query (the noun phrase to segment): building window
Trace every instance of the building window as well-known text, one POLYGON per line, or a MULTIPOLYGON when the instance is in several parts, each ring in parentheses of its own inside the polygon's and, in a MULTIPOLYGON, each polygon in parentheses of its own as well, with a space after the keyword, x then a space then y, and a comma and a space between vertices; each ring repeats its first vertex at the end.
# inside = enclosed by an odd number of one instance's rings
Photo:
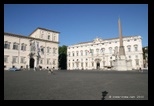
POLYGON ((111 42, 108 43, 111 44, 111 42))
POLYGON ((131 46, 129 45, 126 47, 128 48, 128 52, 131 52, 131 46))
POLYGON ((81 56, 83 56, 83 51, 81 49, 81 56))
POLYGON ((21 48, 21 50, 26 51, 26 44, 22 43, 21 48))
POLYGON ((47 53, 50 53, 50 47, 47 47, 47 53))
POLYGON ((47 59, 47 64, 50 64, 50 59, 47 59))
POLYGON ((130 40, 127 40, 127 42, 130 42, 130 40))
POLYGON ((13 56, 12 63, 17 63, 17 57, 15 56, 13 56))
POLYGON ((104 43, 101 44, 104 45, 104 43))
POLYGON ((134 39, 135 42, 137 39, 134 39))
POLYGON ((136 55, 136 59, 138 59, 138 55, 136 55))
POLYGON ((114 42, 117 43, 117 41, 114 42))
POLYGON ((117 55, 118 53, 118 46, 116 46, 114 51, 114 55, 117 55))
POLYGON ((17 43, 13 43, 13 48, 14 50, 18 50, 18 44, 17 43))
POLYGON ((40 64, 43 64, 43 58, 40 59, 40 64))
POLYGON ((44 54, 44 47, 41 47, 41 53, 44 54))
POLYGON ((72 56, 74 56, 74 52, 72 52, 72 56))
POLYGON ((136 59, 136 65, 139 65, 139 59, 136 59))
POLYGON ((25 57, 21 57, 21 59, 20 63, 24 63, 25 59, 25 57))
POLYGON ((5 55, 4 58, 4 62, 7 63, 8 61, 8 56, 5 55))
POLYGON ((79 66, 79 64, 77 62, 76 65, 77 69, 79 66))
POLYGON ((97 55, 99 53, 99 49, 98 48, 96 49, 97 55))
POLYGON ((68 52, 68 56, 70 56, 70 52, 68 52))
POLYGON ((129 59, 131 59, 131 56, 129 56, 129 59))
POLYGON ((85 50, 85 54, 87 57, 87 52, 89 51, 85 50))
POLYGON ((87 64, 86 62, 86 66, 87 68, 87 64))
POLYGON ((81 63, 81 67, 83 67, 83 63, 81 63))
POLYGON ((56 54, 56 48, 53 48, 53 54, 56 54))
POLYGON ((72 63, 73 68, 74 67, 74 63, 72 63))
POLYGON ((138 45, 134 45, 135 52, 136 51, 138 51, 138 45))
POLYGON ((78 50, 76 53, 76 56, 78 56, 78 50))
POLYGON ((93 68, 94 64, 92 61, 92 66, 93 68))
POLYGON ((55 60, 53 60, 53 65, 55 65, 55 60))
POLYGON ((48 40, 50 40, 50 35, 48 35, 48 40))
POLYGON ((110 54, 112 54, 112 47, 110 47, 109 50, 110 54))
POLYGON ((101 52, 104 53, 105 53, 105 48, 101 48, 101 52))
POLYGON ((10 42, 5 41, 4 46, 5 49, 10 49, 10 42))
POLYGON ((54 36, 53 40, 56 41, 56 36, 54 36))

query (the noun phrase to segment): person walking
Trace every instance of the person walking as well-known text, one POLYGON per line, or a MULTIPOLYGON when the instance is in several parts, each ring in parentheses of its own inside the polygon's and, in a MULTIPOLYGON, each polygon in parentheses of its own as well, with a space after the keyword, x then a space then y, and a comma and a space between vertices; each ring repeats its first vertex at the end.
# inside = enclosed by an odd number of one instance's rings
POLYGON ((140 66, 139 71, 139 72, 143 72, 143 71, 140 66))
POLYGON ((47 67, 48 74, 49 73, 51 73, 50 69, 47 67))
POLYGON ((51 74, 54 74, 53 70, 54 72, 54 67, 50 69, 51 74))

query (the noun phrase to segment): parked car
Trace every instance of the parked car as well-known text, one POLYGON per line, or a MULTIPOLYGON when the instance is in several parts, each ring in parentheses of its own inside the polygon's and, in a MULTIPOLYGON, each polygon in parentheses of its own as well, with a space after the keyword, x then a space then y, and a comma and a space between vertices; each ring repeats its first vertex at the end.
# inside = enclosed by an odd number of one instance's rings
POLYGON ((14 68, 10 68, 9 71, 19 71, 21 70, 15 67, 14 68))

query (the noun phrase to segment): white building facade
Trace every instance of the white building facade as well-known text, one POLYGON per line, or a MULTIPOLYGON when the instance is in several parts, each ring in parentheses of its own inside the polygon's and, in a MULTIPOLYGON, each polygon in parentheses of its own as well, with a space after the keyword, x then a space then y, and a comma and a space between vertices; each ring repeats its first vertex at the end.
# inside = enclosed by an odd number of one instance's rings
POLYGON ((7 69, 8 69, 14 66, 14 67, 21 68, 34 68, 38 66, 42 66, 40 67, 45 68, 49 67, 49 68, 53 67, 56 69, 58 69, 58 56, 59 38, 59 32, 47 29, 38 27, 28 36, 26 36, 15 34, 4 32, 4 68, 7 69))
MULTIPOLYGON (((114 66, 113 61, 115 60, 115 56, 119 55, 118 54, 119 48, 119 38, 104 39, 104 40, 100 38, 97 38, 93 40, 94 41, 80 43, 73 45, 67 47, 67 69, 69 70, 73 70, 78 69, 82 70, 101 69, 107 69, 112 67, 113 66, 114 66)), ((123 43, 125 50, 127 60, 131 60, 132 70, 134 69, 138 69, 139 67, 143 68, 143 57, 142 44, 142 40, 141 36, 137 36, 123 36, 123 43)))

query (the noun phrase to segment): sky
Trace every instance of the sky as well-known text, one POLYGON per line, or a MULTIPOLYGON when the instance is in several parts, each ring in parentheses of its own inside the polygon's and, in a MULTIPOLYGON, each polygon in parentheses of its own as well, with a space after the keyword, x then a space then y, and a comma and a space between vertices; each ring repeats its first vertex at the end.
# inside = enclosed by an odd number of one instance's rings
POLYGON ((118 27, 118 18, 120 17, 122 28, 122 32, 123 36, 127 36, 140 35, 142 38, 142 45, 143 47, 148 46, 148 4, 4 4, 4 32, 7 32, 15 34, 20 34, 26 36, 28 36, 38 27, 44 28, 60 32, 59 37, 59 42, 60 42, 59 46, 65 45, 68 46, 75 44, 94 40, 97 37, 104 39, 115 38, 119 36, 118 27))

